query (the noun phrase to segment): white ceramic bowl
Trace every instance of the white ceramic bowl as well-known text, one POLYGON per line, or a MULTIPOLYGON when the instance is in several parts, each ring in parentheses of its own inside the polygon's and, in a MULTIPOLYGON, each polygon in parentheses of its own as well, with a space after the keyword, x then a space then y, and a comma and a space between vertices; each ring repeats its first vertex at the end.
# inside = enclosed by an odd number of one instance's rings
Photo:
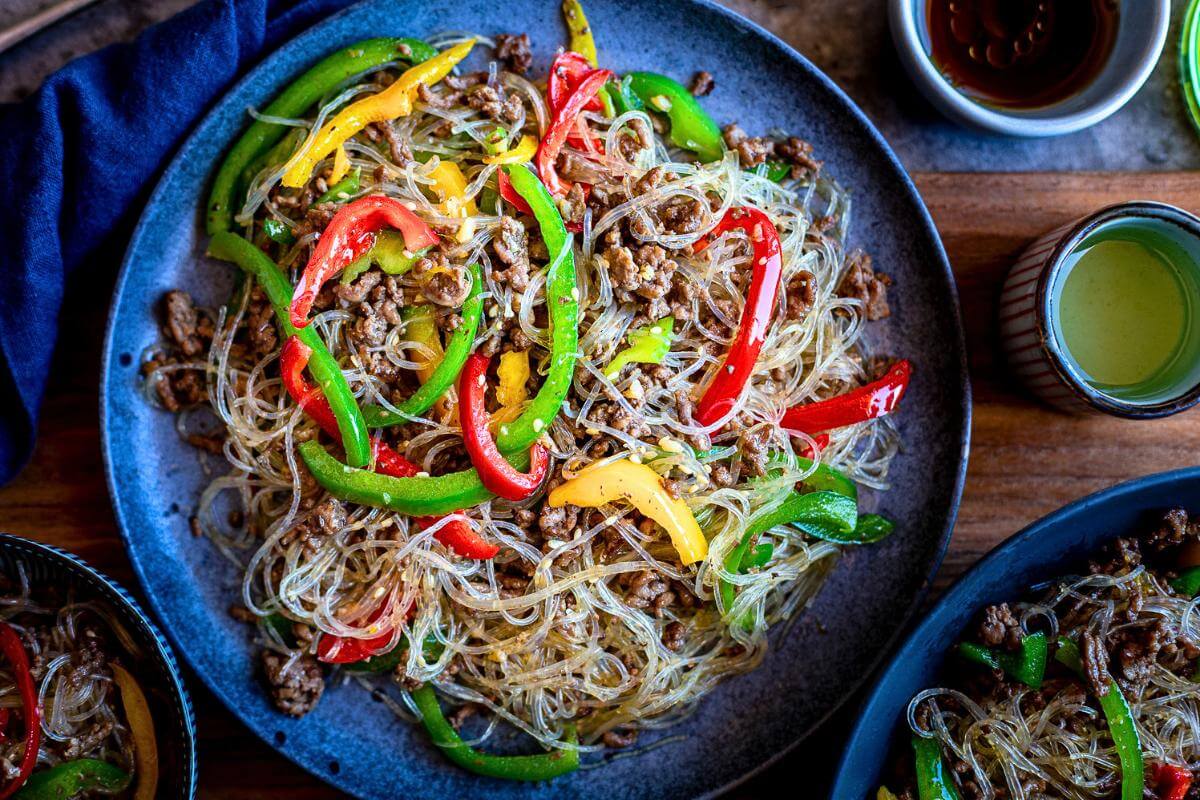
POLYGON ((1122 4, 1117 38, 1108 62, 1097 77, 1081 92, 1055 104, 1033 109, 1001 109, 983 105, 960 92, 945 78, 930 58, 926 25, 926 0, 889 0, 889 14, 892 36, 901 59, 914 82, 931 103, 949 118, 966 125, 1013 136, 1028 137, 1056 136, 1077 131, 1100 122, 1124 105, 1144 83, 1157 63, 1165 42, 1170 20, 1170 0, 1126 0, 1122 4))

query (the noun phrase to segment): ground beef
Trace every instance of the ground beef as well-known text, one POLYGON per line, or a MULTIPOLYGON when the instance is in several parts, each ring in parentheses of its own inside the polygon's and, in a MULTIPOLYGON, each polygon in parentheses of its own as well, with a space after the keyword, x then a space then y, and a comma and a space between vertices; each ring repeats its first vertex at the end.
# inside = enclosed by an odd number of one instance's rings
POLYGON ((748 168, 757 166, 765 162, 769 156, 773 155, 775 146, 773 142, 763 137, 749 137, 737 123, 733 123, 722 129, 723 137, 728 148, 737 152, 742 166, 748 168))
POLYGON ((557 161, 557 170, 561 177, 573 183, 580 182, 588 184, 597 184, 607 179, 605 175, 597 168, 595 164, 582 156, 570 151, 563 151, 557 161))
POLYGON ((663 204, 657 211, 658 218, 667 231, 678 234, 694 233, 703 227, 707 216, 707 209, 702 202, 694 198, 680 198, 663 204))
POLYGON ((765 476, 768 452, 771 436, 771 430, 767 427, 759 427, 745 430, 739 435, 738 446, 742 456, 742 462, 751 474, 757 476, 765 476))
POLYGON ((887 298, 887 288, 892 282, 889 276, 874 271, 872 267, 872 258, 859 250, 848 257, 846 271, 837 289, 837 294, 841 297, 855 298, 862 301, 866 319, 873 321, 891 316, 887 298))
POLYGON ((529 36, 524 33, 519 34, 500 34, 495 37, 496 44, 495 53, 497 58, 501 60, 508 71, 523 75, 527 72, 532 63, 532 54, 529 36))
POLYGON ((443 110, 452 108, 462 103, 464 95, 463 91, 451 89, 443 92, 436 92, 423 83, 417 85, 417 94, 420 102, 432 108, 443 110))
POLYGON ((686 628, 680 621, 674 621, 665 626, 661 639, 664 645, 668 650, 677 651, 684 645, 686 638, 686 628))
POLYGON ((671 591, 669 582, 662 576, 650 570, 637 571, 629 581, 625 597, 627 604, 633 608, 646 609, 653 608, 658 609, 664 607, 674 600, 674 595, 671 591))
POLYGON ((1112 650, 1114 663, 1119 667, 1116 677, 1123 690, 1134 695, 1138 694, 1147 684, 1164 644, 1173 638, 1165 628, 1161 619, 1156 624, 1142 627, 1122 629, 1117 635, 1117 641, 1112 650))
POLYGON ((414 265, 411 274, 418 282, 421 293, 428 301, 440 306, 457 308, 466 300, 470 293, 471 287, 470 273, 461 266, 450 264, 444 254, 436 253, 419 259, 414 265))
POLYGON ((281 537, 280 544, 285 548, 298 540, 306 549, 315 550, 330 536, 338 532, 346 525, 347 515, 344 506, 336 499, 329 497, 313 508, 311 513, 281 537))
POLYGON ((617 150, 621 157, 627 161, 633 161, 639 153, 653 146, 653 139, 651 130, 644 120, 640 118, 635 118, 630 120, 617 140, 617 150))
POLYGON ((499 228, 492 242, 492 246, 498 260, 509 268, 505 270, 493 270, 491 276, 494 281, 508 284, 516 292, 523 292, 528 286, 530 264, 528 235, 523 225, 518 220, 504 215, 500 220, 499 228))
POLYGON ((715 87, 715 80, 711 73, 702 70, 695 73, 689 86, 689 90, 692 95, 698 97, 706 96, 712 92, 715 87))
POLYGON ((571 187, 565 197, 558 200, 558 207, 564 221, 569 228, 578 229, 582 226, 587 206, 581 184, 575 183, 571 187))
POLYGON ((472 88, 466 93, 467 104, 473 109, 482 112, 492 120, 512 123, 518 121, 523 115, 523 109, 519 96, 515 94, 507 94, 502 90, 489 85, 481 85, 472 88))
POLYGON ((197 311, 189 294, 180 290, 173 290, 166 293, 163 300, 164 331, 183 356, 193 357, 204 353, 213 336, 214 330, 212 320, 197 311))
POLYGON ((107 720, 100 720, 90 724, 83 734, 71 737, 68 741, 66 749, 63 754, 64 760, 71 760, 78 759, 93 750, 113 732, 114 726, 112 722, 107 720))
POLYGON ((977 637, 980 642, 990 647, 1002 647, 1009 650, 1019 650, 1022 638, 1022 631, 1019 621, 1013 614, 1007 602, 1002 604, 989 606, 984 610, 982 619, 977 630, 977 637))
POLYGON ((1098 560, 1089 560, 1089 571, 1094 574, 1121 575, 1142 563, 1139 541, 1133 538, 1119 538, 1102 547, 1098 553, 1098 560))
POLYGON ((813 148, 811 144, 796 137, 789 137, 775 144, 775 154, 788 163, 792 165, 791 178, 798 179, 805 177, 810 178, 814 176, 820 171, 822 163, 812 158, 813 148))
POLYGON ((264 673, 273 702, 280 711, 299 718, 311 711, 319 700, 324 690, 323 672, 319 663, 312 655, 299 655, 289 665, 289 657, 269 650, 264 650, 261 657, 264 673))
POLYGON ((1195 542, 1200 531, 1200 525, 1190 521, 1187 512, 1181 508, 1176 508, 1168 511, 1164 514, 1160 524, 1141 537, 1141 541, 1150 550, 1157 553, 1182 544, 1189 541, 1195 542))
POLYGON ((785 292, 785 298, 786 306, 784 312, 785 319, 792 321, 799 321, 812 307, 816 299, 816 278, 814 274, 806 270, 800 270, 787 281, 785 292))

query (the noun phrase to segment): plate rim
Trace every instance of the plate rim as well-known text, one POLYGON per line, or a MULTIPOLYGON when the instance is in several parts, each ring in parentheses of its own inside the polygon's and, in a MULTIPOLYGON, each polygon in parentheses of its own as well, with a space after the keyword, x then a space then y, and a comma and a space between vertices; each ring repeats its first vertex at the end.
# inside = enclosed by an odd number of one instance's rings
MULTIPOLYGON (((936 626, 948 610, 968 599, 976 583, 993 570, 993 565, 1005 562, 1025 547, 1029 541, 1048 536, 1049 531, 1067 529, 1064 521, 1090 507, 1119 497, 1138 494, 1151 488, 1200 478, 1200 465, 1139 476, 1102 488, 1071 501, 1028 524, 991 549, 953 582, 917 625, 907 632, 903 643, 893 652, 891 665, 879 674, 874 687, 858 708, 857 715, 838 759, 830 796, 837 799, 850 771, 852 755, 859 741, 871 735, 867 727, 885 711, 892 698, 886 697, 889 685, 900 680, 898 673, 904 669, 905 659, 913 654, 930 628, 936 626)), ((1013 587, 1018 593, 1023 587, 1013 587)))
MULTIPOLYGON (((867 668, 846 685, 845 692, 826 712, 765 759, 737 777, 698 796, 703 800, 714 798, 750 780, 783 759, 839 712, 843 712, 906 632, 942 564, 957 522, 968 466, 972 430, 973 404, 965 330, 957 284, 942 239, 916 184, 888 142, 853 99, 823 71, 784 40, 752 20, 712 0, 680 0, 717 14, 725 23, 779 48, 810 79, 817 83, 841 104, 836 113, 847 118, 869 139, 891 169, 912 204, 922 241, 928 243, 950 302, 949 315, 953 332, 952 346, 957 353, 955 378, 959 391, 946 393, 957 401, 961 419, 957 465, 942 528, 921 581, 897 624, 867 668)), ((253 66, 221 92, 175 148, 144 204, 125 250, 108 309, 100 365, 99 407, 101 451, 107 488, 124 549, 153 614, 165 617, 159 596, 145 590, 148 567, 135 554, 132 539, 118 496, 108 412, 113 376, 106 367, 112 362, 118 301, 134 268, 134 251, 150 225, 145 211, 159 203, 171 179, 182 167, 180 155, 193 147, 201 132, 219 112, 224 99, 260 79, 280 53, 298 46, 296 42, 313 36, 363 5, 379 0, 357 0, 262 52, 253 66)), ((213 693, 236 719, 269 747, 326 784, 329 778, 250 724, 219 682, 196 665, 189 650, 181 646, 177 634, 166 627, 166 635, 207 690, 213 693)), ((399 6, 414 0, 399 0, 399 6)), ((339 782, 335 788, 347 791, 339 782)))

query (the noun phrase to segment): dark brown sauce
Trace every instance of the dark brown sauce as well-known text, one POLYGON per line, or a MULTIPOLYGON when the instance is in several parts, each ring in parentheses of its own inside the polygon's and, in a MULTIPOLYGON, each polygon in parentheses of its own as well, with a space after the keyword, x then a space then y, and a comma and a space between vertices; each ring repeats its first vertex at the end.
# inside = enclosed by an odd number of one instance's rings
POLYGON ((928 0, 927 13, 932 59, 946 77, 964 93, 986 104, 1004 107, 1029 108, 1054 104, 1081 91, 1099 74, 1110 54, 1117 34, 1119 0, 928 0))

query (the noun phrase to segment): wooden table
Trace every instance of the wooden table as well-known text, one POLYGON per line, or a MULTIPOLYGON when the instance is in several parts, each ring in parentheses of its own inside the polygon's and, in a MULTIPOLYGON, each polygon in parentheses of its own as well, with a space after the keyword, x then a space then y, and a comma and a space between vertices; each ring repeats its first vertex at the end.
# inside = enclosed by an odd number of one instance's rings
MULTIPOLYGON (((935 589, 940 589, 1001 540, 1038 517, 1082 495, 1138 475, 1195 464, 1200 447, 1200 415, 1195 412, 1160 421, 1131 422, 1100 418, 1074 418, 1036 405, 1014 388, 999 359, 992 324, 996 294, 1008 264, 1028 241, 1041 232, 1105 204, 1130 199, 1156 199, 1200 212, 1200 173, 1092 174, 918 174, 916 180, 944 239, 958 282, 966 325, 975 402, 970 465, 957 527, 935 589)), ((116 530, 104 481, 99 448, 97 377, 101 331, 111 279, 98 279, 88 286, 77 286, 68 300, 58 353, 33 461, 13 483, 0 489, 0 528, 70 549, 132 588, 135 583, 116 530)), ((193 680, 200 730, 201 796, 206 798, 327 797, 338 796, 260 743, 193 680)), ((797 765, 790 759, 736 793, 740 797, 766 796, 768 783, 797 765)))

